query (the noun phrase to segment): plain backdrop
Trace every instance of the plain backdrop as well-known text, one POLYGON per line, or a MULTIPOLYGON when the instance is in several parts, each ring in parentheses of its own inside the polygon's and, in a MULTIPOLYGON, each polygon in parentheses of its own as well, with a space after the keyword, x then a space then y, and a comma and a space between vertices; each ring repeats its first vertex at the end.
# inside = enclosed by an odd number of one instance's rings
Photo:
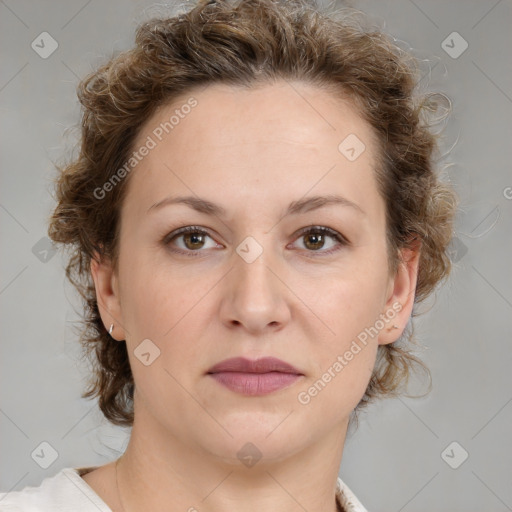
MULTIPOLYGON (((457 219, 457 235, 452 248, 453 272, 449 281, 424 308, 425 314, 416 321, 416 331, 424 349, 417 353, 432 370, 433 390, 426 398, 384 400, 369 408, 347 439, 340 474, 370 511, 400 512, 439 511, 512 511, 512 441, 511 330, 512 138, 511 30, 512 6, 510 0, 391 0, 360 0, 346 4, 366 12, 374 22, 422 60, 425 71, 421 86, 428 90, 445 92, 452 100, 453 112, 443 127, 442 150, 446 155, 438 164, 459 194, 462 203, 457 219)), ((71 153, 80 114, 75 91, 78 80, 112 54, 132 46, 135 26, 163 8, 149 1, 94 0, 50 1, 0 1, 0 38, 1 186, 0 191, 1 251, 0 298, 1 309, 0 490, 5 491, 36 485, 62 468, 103 464, 117 457, 127 441, 127 431, 108 425, 94 403, 80 398, 88 366, 81 361, 76 330, 78 300, 64 275, 62 254, 54 253, 46 238, 46 220, 52 209, 51 180, 55 174, 53 162, 71 153), (44 36, 44 49, 35 45, 44 36), (44 451, 46 462, 36 456, 44 451)))

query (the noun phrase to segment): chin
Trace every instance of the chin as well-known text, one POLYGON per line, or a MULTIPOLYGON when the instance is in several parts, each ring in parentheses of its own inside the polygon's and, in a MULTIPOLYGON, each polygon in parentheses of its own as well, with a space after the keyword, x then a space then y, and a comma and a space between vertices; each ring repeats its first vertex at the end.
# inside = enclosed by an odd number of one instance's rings
POLYGON ((239 438, 237 435, 234 439, 230 439, 220 445, 206 446, 207 450, 222 463, 234 469, 239 469, 244 466, 251 470, 255 467, 261 470, 272 466, 285 460, 300 450, 301 446, 295 446, 293 443, 287 442, 283 438, 277 437, 273 440, 264 436, 260 438, 239 438))
POLYGON ((240 467, 240 463, 248 467, 255 465, 261 467, 279 462, 291 456, 305 447, 310 437, 304 432, 285 414, 276 415, 272 414, 265 417, 259 412, 258 417, 245 413, 234 418, 218 420, 228 432, 223 429, 215 437, 209 436, 201 440, 203 447, 214 456, 227 465, 240 467))

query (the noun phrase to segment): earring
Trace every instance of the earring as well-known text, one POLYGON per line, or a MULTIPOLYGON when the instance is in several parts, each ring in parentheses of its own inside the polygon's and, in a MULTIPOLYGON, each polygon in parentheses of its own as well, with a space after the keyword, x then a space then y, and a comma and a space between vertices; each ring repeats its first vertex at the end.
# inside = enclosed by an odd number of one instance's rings
POLYGON ((399 326, 395 325, 391 326, 393 327, 388 327, 387 330, 395 329, 399 329, 399 326))
POLYGON ((114 327, 114 324, 112 323, 110 326, 110 327, 108 332, 111 337, 113 330, 114 327))

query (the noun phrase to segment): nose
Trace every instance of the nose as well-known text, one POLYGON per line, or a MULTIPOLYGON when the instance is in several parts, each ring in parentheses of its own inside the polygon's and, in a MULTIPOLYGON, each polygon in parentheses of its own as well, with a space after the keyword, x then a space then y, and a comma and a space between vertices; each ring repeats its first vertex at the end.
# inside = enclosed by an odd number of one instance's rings
POLYGON ((254 260, 249 263, 242 258, 236 255, 233 269, 227 275, 225 279, 220 312, 222 322, 230 328, 239 326, 252 334, 264 333, 281 329, 289 322, 291 316, 289 299, 292 295, 286 284, 286 279, 280 273, 277 263, 266 256, 266 250, 254 260))

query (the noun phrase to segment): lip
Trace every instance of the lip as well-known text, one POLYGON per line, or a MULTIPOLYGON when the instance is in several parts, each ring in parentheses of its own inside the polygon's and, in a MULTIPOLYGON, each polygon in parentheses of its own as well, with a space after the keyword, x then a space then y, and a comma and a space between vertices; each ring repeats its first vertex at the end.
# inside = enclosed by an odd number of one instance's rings
POLYGON ((237 357, 225 360, 215 365, 208 370, 207 375, 209 375, 219 383, 233 391, 244 395, 255 396, 259 396, 271 393, 278 390, 283 389, 291 385, 303 375, 300 371, 291 365, 279 359, 272 357, 266 357, 255 360, 251 360, 241 357, 237 357))
POLYGON ((291 365, 275 357, 265 357, 254 360, 250 360, 243 357, 234 357, 236 358, 227 359, 218 363, 209 369, 207 373, 231 372, 254 373, 264 374, 262 373, 277 372, 290 374, 303 375, 300 371, 291 365))

